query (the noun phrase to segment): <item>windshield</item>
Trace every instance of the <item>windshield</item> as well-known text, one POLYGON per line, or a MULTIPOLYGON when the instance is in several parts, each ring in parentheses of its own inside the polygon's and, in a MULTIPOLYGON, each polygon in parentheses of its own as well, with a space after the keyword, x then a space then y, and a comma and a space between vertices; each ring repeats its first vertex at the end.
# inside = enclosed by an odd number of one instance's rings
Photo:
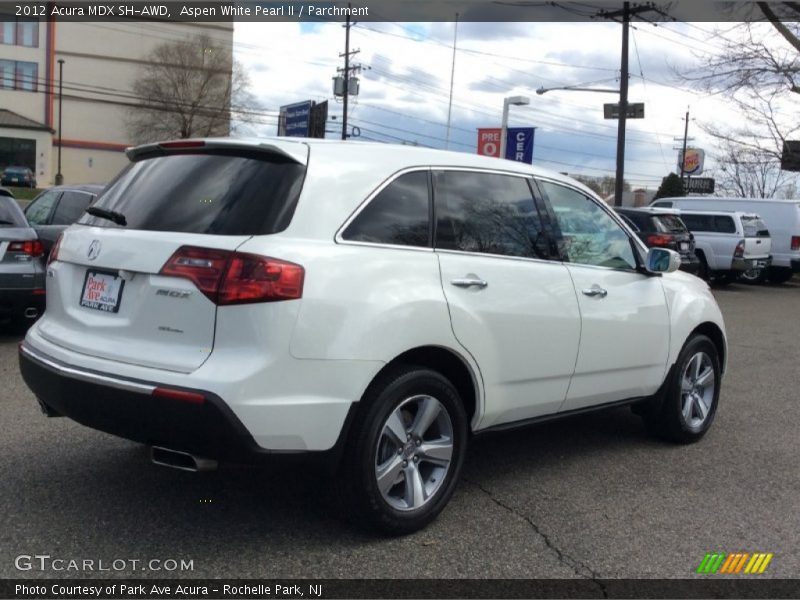
POLYGON ((0 196, 0 227, 28 227, 24 215, 14 199, 4 196, 0 196))
POLYGON ((769 237, 770 234, 766 225, 762 219, 757 217, 751 217, 743 216, 742 218, 743 232, 746 237, 769 237))
MULTIPOLYGON (((94 207, 124 215, 127 229, 229 235, 255 235, 277 233, 289 226, 305 176, 305 166, 279 159, 249 158, 237 155, 207 154, 182 154, 153 158, 132 163, 109 186, 94 207)), ((101 227, 120 227, 110 220, 85 214, 77 223, 101 227)))

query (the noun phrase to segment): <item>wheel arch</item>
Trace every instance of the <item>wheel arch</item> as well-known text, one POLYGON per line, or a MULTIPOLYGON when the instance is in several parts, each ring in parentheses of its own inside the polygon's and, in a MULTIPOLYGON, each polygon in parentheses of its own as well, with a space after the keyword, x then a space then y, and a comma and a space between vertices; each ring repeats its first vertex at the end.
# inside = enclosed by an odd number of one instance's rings
POLYGON ((401 364, 422 366, 438 372, 445 377, 453 384, 462 400, 469 425, 476 423, 476 417, 482 414, 483 401, 481 391, 481 379, 477 369, 472 366, 466 358, 451 349, 438 346, 419 346, 403 352, 387 363, 380 370, 372 379, 366 389, 385 372, 401 364))
POLYGON ((726 369, 727 357, 727 347, 724 333, 715 322, 707 321, 697 326, 690 334, 687 340, 696 334, 702 334, 709 338, 714 344, 719 354, 721 368, 723 375, 726 369))

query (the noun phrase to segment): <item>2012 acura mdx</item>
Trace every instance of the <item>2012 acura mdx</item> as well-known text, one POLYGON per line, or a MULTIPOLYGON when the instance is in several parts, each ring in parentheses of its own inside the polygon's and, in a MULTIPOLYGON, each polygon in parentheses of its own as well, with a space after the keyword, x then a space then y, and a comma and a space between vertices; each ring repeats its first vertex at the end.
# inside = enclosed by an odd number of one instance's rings
POLYGON ((698 441, 712 426, 727 354, 723 318, 705 282, 678 271, 679 254, 663 248, 647 249, 634 233, 588 189, 568 177, 526 165, 473 155, 391 145, 277 138, 256 140, 210 139, 144 145, 127 151, 131 162, 78 223, 66 230, 52 252, 47 269, 47 309, 20 346, 21 373, 48 415, 65 415, 84 425, 153 446, 155 462, 191 469, 207 468, 218 460, 247 461, 300 453, 328 458, 354 512, 382 530, 400 534, 422 528, 445 507, 457 483, 471 435, 629 403, 653 432, 679 443, 698 441))

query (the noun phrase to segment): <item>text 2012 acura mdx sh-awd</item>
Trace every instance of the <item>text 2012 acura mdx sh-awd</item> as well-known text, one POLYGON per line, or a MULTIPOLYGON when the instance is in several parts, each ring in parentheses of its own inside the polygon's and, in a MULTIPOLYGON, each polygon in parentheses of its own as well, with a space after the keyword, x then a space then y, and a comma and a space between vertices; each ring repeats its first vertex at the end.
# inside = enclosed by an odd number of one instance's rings
POLYGON ((726 354, 724 320, 705 282, 677 271, 679 254, 661 248, 648 249, 591 191, 571 179, 527 165, 472 155, 388 145, 281 139, 249 140, 214 139, 145 145, 127 151, 131 162, 81 220, 62 235, 47 266, 47 309, 20 346, 21 373, 48 415, 65 415, 84 425, 153 446, 155 461, 194 469, 218 460, 247 461, 293 453, 315 454, 331 460, 352 510, 381 529, 396 533, 414 531, 434 519, 452 496, 471 435, 629 402, 651 430, 678 443, 701 439, 715 418, 726 354))

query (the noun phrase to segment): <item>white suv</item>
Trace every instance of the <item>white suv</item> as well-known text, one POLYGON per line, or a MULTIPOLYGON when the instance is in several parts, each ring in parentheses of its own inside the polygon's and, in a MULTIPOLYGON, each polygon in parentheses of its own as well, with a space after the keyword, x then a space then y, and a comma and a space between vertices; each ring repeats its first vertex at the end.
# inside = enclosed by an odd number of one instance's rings
POLYGON ((441 511, 455 489, 470 436, 591 410, 631 403, 652 430, 676 442, 694 442, 706 433, 715 415, 727 353, 722 315, 705 282, 677 271, 681 258, 669 249, 648 249, 589 189, 566 177, 522 164, 466 154, 366 143, 276 139, 247 141, 225 139, 170 142, 129 149, 131 162, 82 219, 63 234, 48 265, 46 312, 19 347, 21 372, 47 414, 68 416, 82 424, 150 445, 156 462, 187 469, 209 468, 218 460, 255 460, 295 453, 328 458, 356 514, 387 532, 402 533, 421 528, 441 511))

